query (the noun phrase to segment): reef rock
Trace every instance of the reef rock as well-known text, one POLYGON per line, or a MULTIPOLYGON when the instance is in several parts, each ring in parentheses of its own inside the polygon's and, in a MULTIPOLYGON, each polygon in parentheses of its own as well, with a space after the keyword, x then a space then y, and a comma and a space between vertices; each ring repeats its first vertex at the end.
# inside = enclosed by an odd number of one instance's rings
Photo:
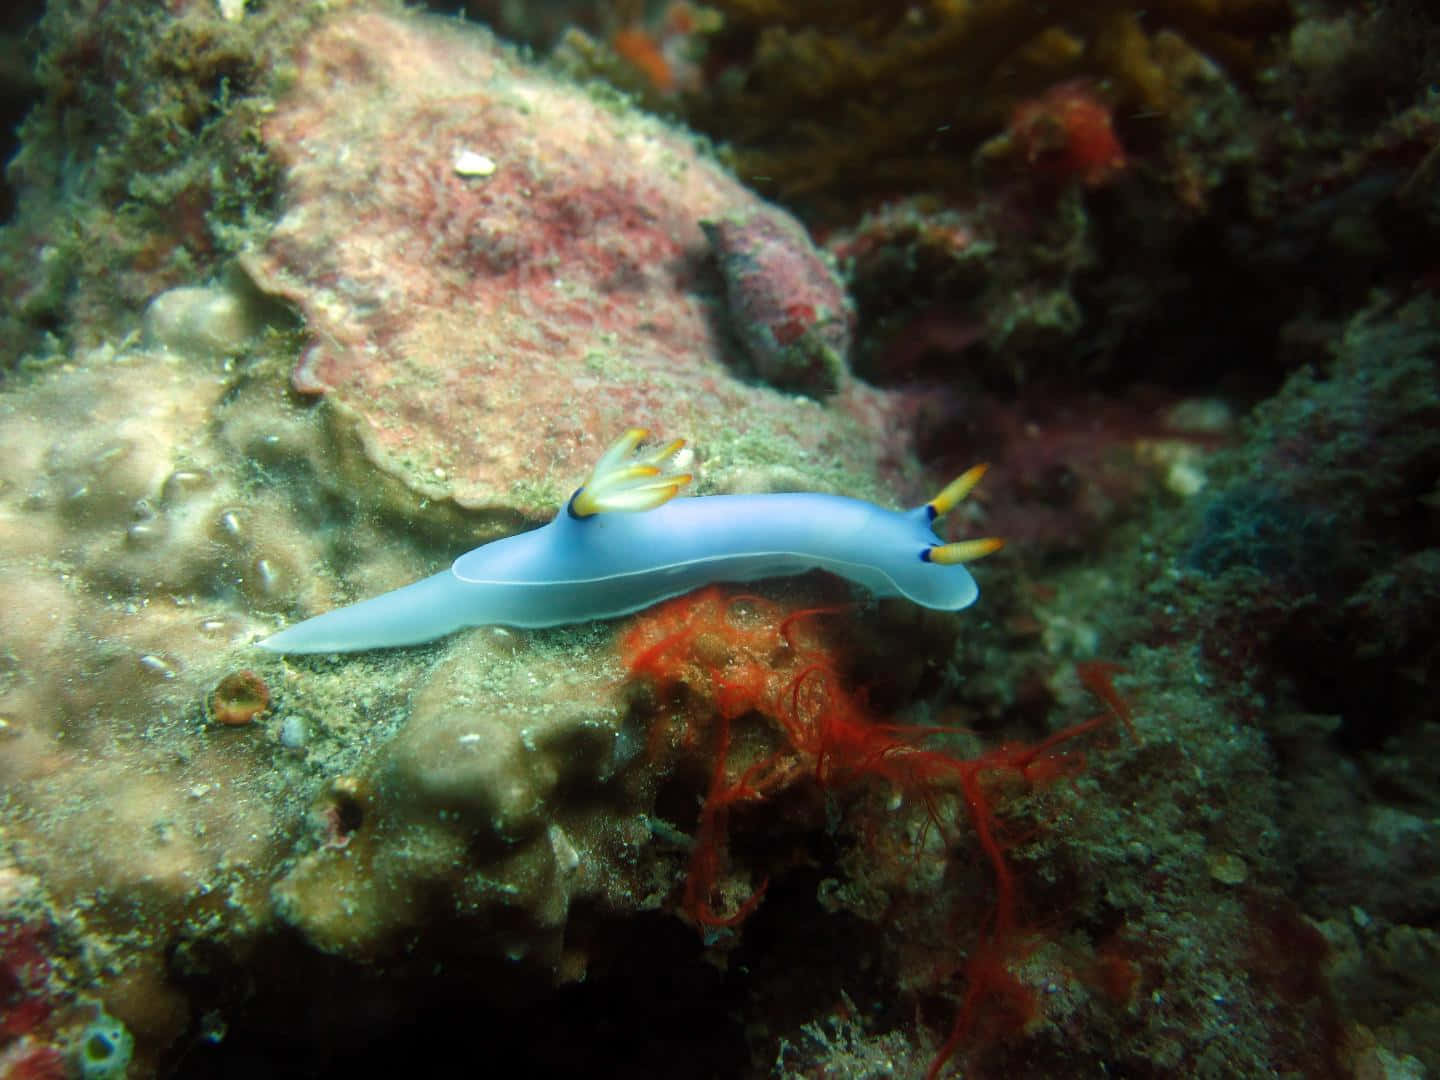
MULTIPOLYGON (((366 458, 420 498, 450 498, 463 507, 549 514, 583 475, 607 439, 636 423, 720 449, 740 437, 768 439, 766 462, 845 461, 888 488, 884 462, 893 460, 896 401, 848 379, 824 410, 734 377, 728 361, 749 368, 725 327, 724 291, 700 221, 776 212, 740 185, 691 138, 602 95, 525 66, 483 32, 448 21, 351 12, 322 25, 300 50, 294 85, 264 125, 264 139, 285 168, 286 211, 265 250, 246 262, 258 283, 299 305, 315 340, 293 375, 298 390, 326 394, 338 417, 353 422, 366 458)), ((755 454, 727 455, 753 466, 755 454)))

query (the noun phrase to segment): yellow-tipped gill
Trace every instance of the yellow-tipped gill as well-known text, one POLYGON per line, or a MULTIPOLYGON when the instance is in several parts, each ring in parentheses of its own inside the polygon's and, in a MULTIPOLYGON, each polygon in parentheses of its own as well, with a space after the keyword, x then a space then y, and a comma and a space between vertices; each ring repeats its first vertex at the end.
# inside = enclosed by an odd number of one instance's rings
POLYGON ((586 482, 571 501, 570 511, 580 518, 604 512, 641 512, 660 506, 678 494, 693 478, 688 474, 675 472, 673 459, 685 446, 685 439, 676 439, 643 452, 638 449, 649 434, 647 428, 630 428, 600 457, 586 482))

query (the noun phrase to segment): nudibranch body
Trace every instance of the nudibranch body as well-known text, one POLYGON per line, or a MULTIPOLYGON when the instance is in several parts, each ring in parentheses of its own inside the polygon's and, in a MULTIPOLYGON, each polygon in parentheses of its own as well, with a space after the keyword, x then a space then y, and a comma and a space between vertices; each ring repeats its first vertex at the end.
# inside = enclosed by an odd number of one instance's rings
POLYGON ((943 544, 931 528, 934 520, 964 498, 984 474, 984 466, 969 470, 927 504, 901 513, 850 497, 817 493, 729 495, 674 499, 692 477, 673 471, 673 459, 685 443, 681 439, 647 452, 636 452, 648 432, 633 428, 604 453, 589 478, 549 525, 486 544, 459 557, 447 570, 400 589, 307 620, 261 641, 260 646, 276 653, 334 653, 412 645, 430 641, 468 627, 494 625, 534 628, 622 616, 714 581, 741 582, 822 569, 856 582, 880 596, 902 596, 930 609, 959 610, 975 602, 979 589, 962 563, 996 550, 1001 542, 989 539, 943 544))

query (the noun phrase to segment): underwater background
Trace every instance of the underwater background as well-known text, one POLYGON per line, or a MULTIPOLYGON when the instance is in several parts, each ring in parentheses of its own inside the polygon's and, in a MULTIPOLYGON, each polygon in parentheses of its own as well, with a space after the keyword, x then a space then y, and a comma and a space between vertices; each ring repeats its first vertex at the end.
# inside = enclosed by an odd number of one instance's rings
POLYGON ((1423 1077, 1440 1071, 1440 18, 1424 0, 1080 0, 481 2, 421 9, 383 0, 27 0, 0 18, 0 870, 0 1079, 354 1075, 522 1065, 534 1077, 1423 1077), (937 525, 943 541, 1000 537, 1004 549, 971 565, 981 596, 966 611, 934 611, 821 574, 713 585, 621 618, 535 631, 486 626, 414 648, 286 658, 255 646, 282 627, 438 572, 469 548, 549 522, 615 439, 632 426, 683 439, 692 496, 813 491, 917 508, 972 465, 989 463, 984 483, 937 525))

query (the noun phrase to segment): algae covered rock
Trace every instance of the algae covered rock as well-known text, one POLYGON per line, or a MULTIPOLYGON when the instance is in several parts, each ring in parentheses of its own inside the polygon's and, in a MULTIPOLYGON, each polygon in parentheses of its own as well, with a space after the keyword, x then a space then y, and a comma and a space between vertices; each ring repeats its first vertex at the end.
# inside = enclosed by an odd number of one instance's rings
POLYGON ((540 645, 518 651, 481 636, 429 668, 400 729, 389 742, 377 746, 362 773, 332 786, 312 811, 314 846, 275 887, 277 911, 319 948, 358 958, 394 956, 412 938, 461 936, 468 953, 536 966, 548 978, 575 978, 584 968, 583 958, 562 956, 569 906, 578 896, 620 910, 637 905, 648 890, 641 851, 651 840, 641 812, 646 796, 622 775, 643 748, 643 739, 627 729, 611 689, 615 676, 608 650, 540 645))
MULTIPOLYGON (((486 34, 461 24, 370 13, 340 15, 311 35, 299 55, 296 82, 263 126, 265 141, 282 165, 285 212, 264 250, 245 262, 261 286, 297 304, 314 339, 293 377, 300 392, 323 395, 358 438, 367 462, 421 498, 449 498, 466 508, 513 508, 534 517, 552 512, 612 435, 636 423, 714 445, 733 443, 741 430, 793 460, 884 461, 884 448, 903 438, 889 402, 857 384, 799 424, 789 396, 733 378, 723 290, 700 223, 729 217, 786 220, 799 237, 787 251, 809 246, 799 225, 743 188, 693 137, 516 60, 486 34)), ((757 373, 784 386, 828 393, 837 387, 845 350, 829 326, 845 330, 844 293, 832 277, 819 304, 810 288, 780 299, 810 309, 824 362, 761 362, 757 373)), ((802 283, 782 274, 774 287, 793 292, 802 283)), ((747 332, 755 310, 732 312, 747 332)))

